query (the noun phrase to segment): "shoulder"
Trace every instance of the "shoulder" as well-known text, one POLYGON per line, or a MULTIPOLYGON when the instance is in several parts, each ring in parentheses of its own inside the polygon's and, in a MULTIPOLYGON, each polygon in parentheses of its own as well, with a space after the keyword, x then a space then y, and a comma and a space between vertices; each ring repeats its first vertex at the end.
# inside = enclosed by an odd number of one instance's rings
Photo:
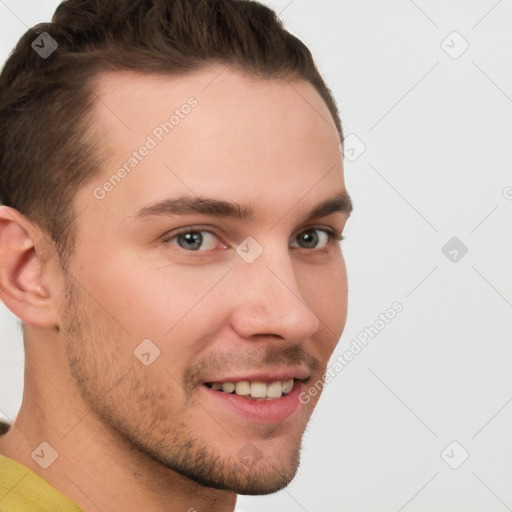
POLYGON ((25 466, 5 456, 0 454, 0 497, 1 503, 0 510, 12 512, 83 512, 83 510, 38 475, 25 466))

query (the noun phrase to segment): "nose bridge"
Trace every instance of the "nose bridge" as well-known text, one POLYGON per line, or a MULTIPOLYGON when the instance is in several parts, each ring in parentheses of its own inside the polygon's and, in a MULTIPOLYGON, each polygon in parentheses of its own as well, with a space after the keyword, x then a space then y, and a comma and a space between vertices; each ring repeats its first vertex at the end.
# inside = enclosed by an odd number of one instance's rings
POLYGON ((247 338, 257 335, 272 335, 291 341, 298 342, 309 338, 318 328, 318 319, 300 293, 300 289, 288 250, 284 249, 271 249, 268 245, 258 258, 249 264, 242 259, 236 263, 235 274, 238 285, 237 302, 233 316, 233 326, 240 336, 247 338))

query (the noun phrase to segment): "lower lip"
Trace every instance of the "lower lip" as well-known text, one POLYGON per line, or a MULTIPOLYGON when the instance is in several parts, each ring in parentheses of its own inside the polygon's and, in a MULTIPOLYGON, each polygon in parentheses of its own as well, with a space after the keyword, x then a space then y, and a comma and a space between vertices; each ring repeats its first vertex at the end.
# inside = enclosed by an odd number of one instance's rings
POLYGON ((210 397, 248 420, 256 422, 269 424, 282 422, 302 407, 298 397, 305 384, 299 381, 295 381, 294 386, 291 392, 277 399, 267 400, 254 400, 241 397, 235 394, 230 394, 214 390, 204 385, 202 387, 210 397))

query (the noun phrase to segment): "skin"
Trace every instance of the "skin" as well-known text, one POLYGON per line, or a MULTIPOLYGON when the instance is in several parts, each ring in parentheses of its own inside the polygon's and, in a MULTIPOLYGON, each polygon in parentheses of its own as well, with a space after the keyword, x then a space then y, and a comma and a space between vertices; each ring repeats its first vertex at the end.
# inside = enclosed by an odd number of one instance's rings
MULTIPOLYGON (((104 169, 78 191, 74 201, 77 232, 75 250, 65 271, 57 258, 40 251, 45 232, 14 209, 0 207, 0 278, 3 302, 25 323, 26 370, 23 403, 15 424, 0 441, 0 451, 30 468, 87 511, 190 510, 233 510, 237 493, 267 493, 283 487, 296 475, 302 433, 318 400, 318 395, 280 422, 254 422, 210 399, 203 380, 259 372, 274 372, 298 366, 305 368, 312 383, 321 377, 346 323, 347 277, 340 245, 335 239, 320 248, 305 248, 297 245, 297 236, 314 228, 342 232, 349 213, 344 211, 305 221, 306 212, 324 200, 345 191, 338 133, 326 106, 311 84, 303 81, 261 80, 224 67, 212 66, 181 77, 151 77, 127 72, 105 73, 97 83, 96 128, 103 131, 110 158, 104 169), (138 210, 164 199, 179 197, 210 197, 252 206, 255 216, 251 221, 194 213, 136 218, 138 210), (93 195, 145 140, 149 133, 193 95, 198 105, 119 183, 100 200, 93 195), (192 232, 208 230, 203 251, 190 251, 179 246, 175 231, 188 226, 192 232), (44 440, 60 454, 51 466, 42 470, 30 454, 44 440), (148 367, 133 355, 143 339, 150 339, 161 353, 148 367), (250 235, 264 251, 253 263, 247 263, 235 250, 250 235), (241 461, 241 449, 258 453, 250 465, 241 461)), ((314 231, 324 245, 323 231, 314 231)))

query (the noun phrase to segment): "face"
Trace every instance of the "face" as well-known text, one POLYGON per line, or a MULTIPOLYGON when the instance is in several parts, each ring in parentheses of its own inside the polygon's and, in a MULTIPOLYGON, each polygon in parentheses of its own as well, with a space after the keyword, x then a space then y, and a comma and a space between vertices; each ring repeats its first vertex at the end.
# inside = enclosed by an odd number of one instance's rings
POLYGON ((303 81, 262 80, 213 66, 181 77, 151 77, 123 72, 104 75, 97 86, 96 126, 103 131, 111 161, 75 197, 77 241, 66 276, 66 293, 62 308, 62 323, 70 367, 83 399, 96 415, 142 451, 178 473, 205 485, 246 494, 270 493, 284 487, 296 474, 302 435, 319 395, 302 404, 298 397, 322 376, 345 325, 347 293, 346 271, 339 240, 348 215, 338 135, 326 106, 312 86, 303 81))

